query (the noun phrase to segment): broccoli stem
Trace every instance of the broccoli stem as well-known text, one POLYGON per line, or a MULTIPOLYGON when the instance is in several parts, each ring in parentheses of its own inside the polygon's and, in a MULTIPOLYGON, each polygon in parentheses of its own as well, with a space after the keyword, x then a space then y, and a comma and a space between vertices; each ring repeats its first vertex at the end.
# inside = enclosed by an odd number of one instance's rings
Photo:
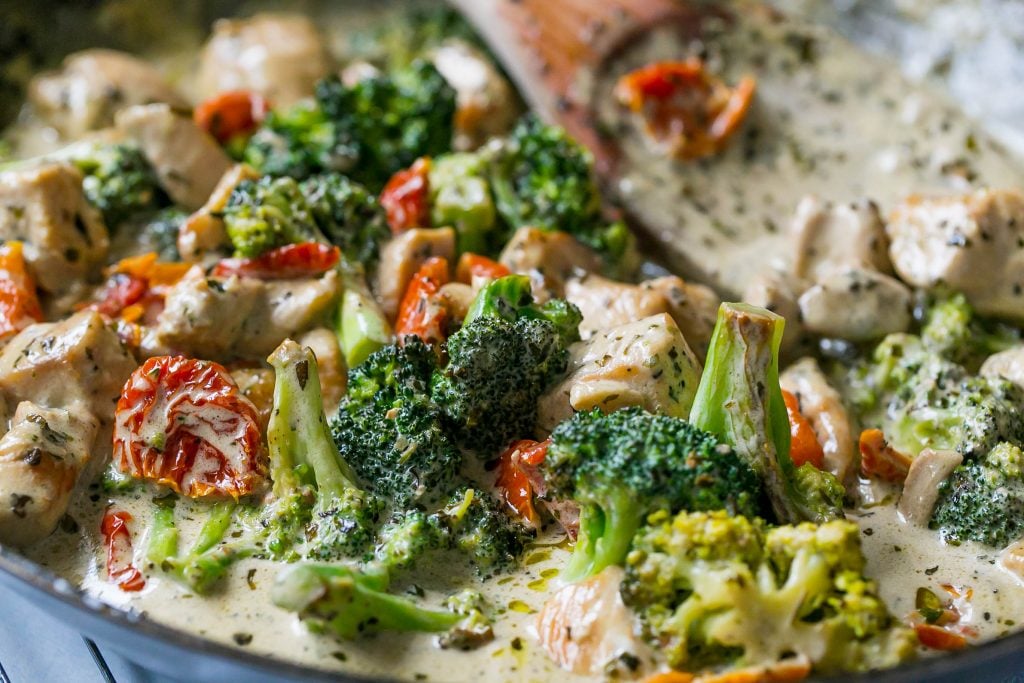
POLYGON ((147 550, 147 558, 149 562, 158 567, 163 566, 165 562, 177 555, 178 541, 178 533, 174 519, 174 502, 172 498, 168 504, 160 500, 152 519, 147 550))
POLYGON ((253 553, 249 548, 220 545, 232 523, 237 504, 233 501, 216 502, 209 508, 208 515, 194 543, 187 553, 180 555, 178 549, 179 534, 175 522, 173 501, 169 504, 161 502, 154 513, 147 552, 147 559, 171 577, 200 594, 208 592, 226 573, 228 568, 236 561, 253 553))
POLYGON ((634 535, 643 521, 643 516, 632 491, 622 487, 605 493, 598 505, 596 501, 579 500, 581 507, 577 542, 572 554, 560 575, 565 582, 574 583, 598 574, 607 567, 622 564, 629 551, 634 535))
POLYGON ((311 350, 300 346, 292 340, 285 340, 268 359, 275 372, 274 408, 268 427, 268 443, 273 472, 283 474, 296 466, 307 465, 312 469, 318 490, 338 497, 358 491, 354 475, 348 465, 341 460, 329 432, 323 409, 318 368, 315 357, 311 350))
POLYGON ((273 588, 272 599, 277 606, 295 612, 315 630, 329 630, 340 638, 349 639, 378 631, 421 632, 436 632, 447 631, 464 619, 464 615, 451 612, 426 609, 405 598, 386 593, 390 578, 385 570, 372 567, 360 570, 341 565, 301 564, 287 569, 278 575, 273 588))
POLYGON ((338 321, 337 332, 339 342, 349 368, 359 366, 373 353, 393 342, 391 325, 368 289, 362 274, 342 268, 342 281, 344 288, 338 321))
POLYGON ((720 307, 705 366, 690 415, 690 422, 699 428, 714 434, 727 443, 763 478, 773 510, 781 522, 793 522, 803 520, 825 521, 841 515, 842 488, 832 475, 818 470, 808 463, 797 469, 790 458, 790 428, 779 382, 779 351, 785 319, 768 310, 741 303, 723 303, 720 307))

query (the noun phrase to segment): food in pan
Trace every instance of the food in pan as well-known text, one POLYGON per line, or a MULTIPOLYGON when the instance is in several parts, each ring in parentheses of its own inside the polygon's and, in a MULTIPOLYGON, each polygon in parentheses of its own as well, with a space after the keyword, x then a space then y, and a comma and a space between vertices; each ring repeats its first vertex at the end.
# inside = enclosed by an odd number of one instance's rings
POLYGON ((683 55, 659 60, 656 32, 609 74, 596 125, 622 143, 617 196, 646 199, 646 238, 640 241, 599 181, 593 154, 565 130, 529 112, 488 49, 458 15, 444 9, 389 16, 367 28, 331 27, 348 47, 335 50, 320 23, 299 15, 266 13, 218 21, 195 53, 195 68, 169 78, 161 61, 98 48, 76 53, 30 82, 23 116, 6 133, 10 154, 0 170, 0 539, 108 602, 206 637, 313 667, 414 679, 719 681, 778 680, 888 668, 1011 633, 1024 600, 1024 197, 1019 163, 926 86, 913 85, 825 30, 736 2, 732 21, 713 25, 683 55))

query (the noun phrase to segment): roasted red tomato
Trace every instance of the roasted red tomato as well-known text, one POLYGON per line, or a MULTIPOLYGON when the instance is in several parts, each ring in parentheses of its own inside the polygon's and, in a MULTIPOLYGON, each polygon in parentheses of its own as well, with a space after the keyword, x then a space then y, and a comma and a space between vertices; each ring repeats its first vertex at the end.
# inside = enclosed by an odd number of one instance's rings
POLYGON ((530 440, 518 440, 499 456, 496 485, 500 490, 507 504, 526 521, 535 526, 539 526, 539 518, 534 503, 535 487, 531 472, 545 460, 550 440, 539 442, 530 440))
POLYGON ((790 455, 794 465, 799 466, 809 462, 818 469, 822 469, 824 457, 823 450, 810 423, 800 410, 799 402, 796 396, 790 392, 783 390, 783 396, 790 424, 791 436, 791 444, 790 455))
POLYGON ((456 269, 456 280, 465 284, 472 284, 474 278, 481 278, 491 280, 500 278, 511 274, 510 270, 503 264, 481 255, 468 252, 461 254, 456 269))
POLYGON ((404 339, 410 336, 417 336, 425 343, 439 345, 445 341, 448 318, 448 311, 438 294, 440 287, 450 281, 448 260, 442 257, 431 257, 425 261, 409 283, 399 308, 395 329, 399 342, 404 344, 404 339))
POLYGON ((137 592, 145 586, 145 581, 141 573, 133 564, 132 542, 129 524, 133 517, 126 511, 107 508, 101 522, 101 531, 104 541, 107 558, 106 564, 109 582, 115 583, 123 590, 129 592, 137 592))
POLYGON ((710 73, 699 58, 680 62, 656 62, 624 75, 616 85, 615 94, 621 104, 642 117, 650 137, 670 155, 683 159, 696 159, 712 155, 721 151, 741 125, 752 103, 756 82, 752 77, 745 77, 732 89, 710 73))
POLYGON ((385 209, 389 226, 393 234, 398 234, 412 228, 429 227, 429 185, 428 174, 430 166, 430 158, 419 158, 410 168, 397 172, 389 179, 380 196, 380 203, 385 209))
POLYGON ((886 441, 881 430, 875 429, 863 430, 859 438, 859 448, 861 456, 861 472, 865 477, 876 478, 898 483, 906 479, 912 459, 909 455, 894 448, 886 441))
POLYGON ((0 245, 0 338, 13 334, 33 323, 41 321, 43 317, 34 282, 27 270, 23 254, 23 245, 19 242, 13 241, 0 245))
POLYGON ((256 130, 270 109, 268 102, 258 93, 245 90, 238 90, 221 93, 199 104, 194 110, 193 117, 196 124, 207 131, 223 145, 238 136, 247 136, 256 130))
POLYGON ((284 246, 269 251, 255 258, 233 258, 223 259, 215 265, 211 273, 212 277, 225 278, 234 275, 268 280, 275 279, 290 279, 320 275, 335 267, 340 262, 340 251, 338 247, 315 242, 306 242, 284 246))
POLYGON ((252 492, 265 478, 266 466, 261 440, 257 408, 244 397, 226 369, 217 363, 172 356, 163 356, 149 359, 131 375, 115 408, 114 460, 122 471, 135 477, 165 484, 188 497, 227 496, 237 498, 252 492))

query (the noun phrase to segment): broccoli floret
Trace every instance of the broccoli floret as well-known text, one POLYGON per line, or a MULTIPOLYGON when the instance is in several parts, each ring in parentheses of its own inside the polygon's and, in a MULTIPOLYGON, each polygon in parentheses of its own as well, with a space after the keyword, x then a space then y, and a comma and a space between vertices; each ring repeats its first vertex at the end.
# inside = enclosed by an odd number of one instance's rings
POLYGON ((982 319, 976 316, 972 308, 962 293, 936 297, 924 311, 924 321, 920 336, 925 347, 942 358, 975 370, 986 357, 1020 344, 1021 338, 1019 330, 1006 324, 982 319))
POLYGON ((513 439, 531 435, 536 421, 537 399, 568 368, 568 344, 578 339, 579 311, 565 301, 553 301, 540 306, 533 304, 528 277, 508 276, 491 282, 480 291, 470 308, 462 328, 448 339, 446 349, 449 360, 448 365, 434 374, 431 396, 444 412, 446 423, 459 446, 488 458, 513 439))
POLYGON ((381 189, 391 175, 422 156, 435 156, 450 150, 455 108, 455 93, 432 64, 417 60, 408 66, 386 74, 370 77, 348 86, 336 78, 327 78, 316 85, 314 105, 303 104, 287 113, 272 113, 250 140, 245 152, 245 160, 265 174, 286 175, 301 179, 322 171, 344 172, 374 191, 381 189))
POLYGON ((622 564, 637 529, 642 525, 647 515, 657 510, 726 510, 732 514, 758 514, 762 508, 763 492, 757 475, 730 447, 722 444, 717 438, 678 418, 654 415, 634 406, 605 415, 598 410, 578 414, 555 429, 541 470, 548 489, 544 496, 556 500, 572 500, 580 506, 580 520, 577 542, 562 577, 573 582, 595 575, 608 566, 622 564))
POLYGON ((466 42, 490 55, 489 49, 466 19, 458 12, 448 7, 439 6, 419 8, 406 12, 399 18, 389 17, 388 21, 368 32, 354 34, 351 46, 354 56, 394 69, 406 66, 417 59, 427 57, 432 50, 454 39, 466 42))
POLYGON ((323 174, 309 178, 301 183, 300 190, 305 198, 314 221, 325 236, 334 244, 340 247, 347 260, 352 263, 359 263, 368 268, 372 267, 377 261, 381 244, 390 238, 385 214, 376 197, 361 185, 339 174, 323 174))
POLYGON ((500 228, 491 191, 486 176, 488 162, 484 154, 471 153, 448 154, 433 160, 430 166, 429 176, 431 225, 440 226, 453 226, 458 234, 458 251, 482 254, 493 254, 499 251, 507 237, 506 231, 500 228))
POLYGON ((181 225, 187 220, 188 214, 174 207, 155 211, 136 214, 122 223, 122 227, 113 233, 110 254, 128 255, 155 251, 160 262, 173 262, 181 260, 177 245, 177 240, 181 225))
POLYGON ((73 147, 69 152, 71 161, 83 174, 83 192, 88 202, 100 211, 108 228, 113 229, 135 214, 167 205, 169 201, 159 185, 156 174, 138 147, 130 144, 123 143, 110 145, 94 144, 73 147))
POLYGON ((341 458, 329 433, 322 402, 319 375, 315 357, 311 350, 286 339, 267 360, 275 370, 274 403, 267 434, 275 501, 267 521, 269 539, 268 546, 273 554, 280 555, 296 543, 306 542, 301 555, 318 559, 362 556, 372 548, 375 530, 381 511, 380 501, 359 487, 349 465, 341 458))
POLYGON ((819 470, 809 463, 796 467, 790 457, 790 426, 779 383, 779 351, 785 320, 770 311, 746 304, 722 303, 710 344, 705 367, 690 416, 690 422, 727 443, 764 479, 766 491, 778 520, 789 522, 804 520, 825 521, 841 517, 844 489, 832 474, 819 470))
POLYGON ((528 539, 532 537, 533 532, 523 525, 513 521, 496 499, 482 490, 465 486, 454 492, 447 504, 429 518, 429 525, 436 530, 436 535, 446 540, 448 546, 468 555, 478 575, 484 578, 515 567, 528 539))
POLYGON ((441 413, 429 398, 430 379, 437 363, 432 350, 416 338, 409 338, 403 347, 392 345, 373 353, 359 366, 349 370, 347 393, 330 424, 331 432, 344 460, 351 464, 362 481, 367 482, 374 492, 400 509, 407 509, 415 504, 429 506, 440 502, 453 490, 457 473, 461 463, 461 454, 448 438, 441 424, 441 413))
POLYGON ((664 512, 655 513, 639 532, 627 559, 622 591, 625 601, 640 615, 646 636, 664 652, 671 667, 688 671, 766 665, 792 655, 808 657, 816 671, 824 673, 865 670, 893 666, 914 656, 916 640, 911 630, 898 624, 878 596, 874 583, 863 576, 865 561, 859 545, 858 526, 841 519, 818 526, 810 523, 768 529, 761 520, 719 512, 683 512, 674 517, 664 512))
POLYGON ((228 236, 238 256, 255 257, 269 250, 290 244, 309 241, 326 241, 316 225, 311 208, 298 182, 291 178, 264 177, 257 180, 245 180, 238 184, 232 192, 223 211, 223 218, 228 236))
POLYGON ((498 212, 513 230, 527 225, 551 231, 560 230, 569 233, 601 253, 610 269, 624 276, 636 261, 635 240, 624 223, 614 223, 610 226, 602 219, 600 197, 590 153, 561 128, 544 124, 535 115, 529 114, 521 119, 507 138, 503 140, 493 155, 490 178, 498 212))
POLYGON ((917 455, 924 447, 955 450, 969 458, 982 456, 1001 442, 1024 444, 1024 390, 1007 380, 972 375, 965 367, 945 358, 928 347, 920 337, 908 334, 892 334, 881 341, 868 360, 858 363, 845 376, 846 391, 864 426, 881 428, 890 444, 902 451, 917 455))
POLYGON ((930 527, 939 530, 945 541, 955 543, 970 540, 996 547, 1003 547, 1020 538, 1024 532, 1024 452, 1017 446, 1001 442, 980 459, 961 464, 939 487, 939 497, 931 519, 930 527))
POLYGON ((384 631, 411 632, 439 632, 452 631, 457 643, 463 643, 462 632, 479 631, 484 621, 478 603, 464 599, 452 600, 450 611, 427 609, 406 598, 387 593, 390 578, 386 570, 371 565, 361 569, 338 565, 301 564, 289 568, 279 574, 272 589, 272 600, 278 606, 297 613, 311 631, 319 633, 330 632, 342 639, 349 639, 384 631))

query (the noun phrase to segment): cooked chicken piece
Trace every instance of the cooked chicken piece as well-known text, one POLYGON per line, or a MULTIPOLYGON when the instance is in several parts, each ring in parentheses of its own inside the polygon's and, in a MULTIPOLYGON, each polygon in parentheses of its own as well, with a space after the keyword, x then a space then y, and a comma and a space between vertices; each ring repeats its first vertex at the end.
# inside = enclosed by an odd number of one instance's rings
POLYGON ((213 33, 201 51, 197 85, 201 97, 205 99, 222 92, 237 90, 251 90, 263 95, 276 108, 287 108, 299 100, 313 95, 315 83, 329 73, 330 59, 323 40, 316 26, 308 17, 297 14, 260 13, 247 18, 218 20, 213 27, 213 33))
POLYGON ((828 382, 815 359, 807 357, 793 363, 779 376, 782 388, 795 395, 798 400, 801 414, 809 421, 823 450, 825 469, 835 475, 842 483, 853 473, 857 446, 850 419, 840 395, 828 382))
POLYGON ((1001 377, 1024 388, 1024 346, 1017 346, 992 355, 985 360, 980 369, 980 374, 989 377, 1001 377))
POLYGON ((230 372, 232 378, 238 386, 241 393, 254 404, 257 410, 258 419, 261 429, 265 434, 273 408, 273 394, 275 382, 274 370, 263 367, 234 367, 230 372))
POLYGON ((438 293, 446 310, 451 317, 460 320, 465 318, 476 294, 474 287, 460 282, 454 282, 445 284, 441 287, 438 293))
POLYGON ((475 150, 492 137, 504 133, 510 128, 518 113, 512 88, 503 75, 496 69, 491 60, 478 49, 460 40, 452 39, 446 41, 430 54, 431 61, 456 93, 457 98, 454 122, 455 134, 452 147, 461 151, 475 150))
POLYGON ((816 282, 834 274, 852 269, 876 270, 885 273, 891 273, 891 265, 887 251, 888 245, 885 228, 875 204, 865 199, 851 204, 834 205, 812 197, 806 197, 798 205, 791 228, 793 247, 793 272, 797 277, 816 282))
POLYGON ((336 410, 345 392, 347 381, 347 368, 335 333, 324 327, 317 327, 300 336, 298 340, 298 344, 311 348, 317 360, 321 385, 323 402, 327 415, 332 415, 336 410))
POLYGON ((665 312, 596 333, 590 340, 572 345, 568 376, 543 395, 538 402, 538 430, 548 433, 575 412, 597 408, 608 413, 627 406, 640 406, 651 412, 680 417, 688 416, 700 378, 701 366, 672 318, 665 312))
POLYGON ((784 356, 794 353, 804 339, 804 330, 801 323, 798 299, 807 284, 789 273, 778 269, 769 269, 752 279, 743 294, 742 301, 767 309, 785 318, 784 334, 780 350, 784 356))
POLYGON ((174 201, 189 210, 197 210, 209 199, 221 178, 232 165, 231 160, 212 137, 193 122, 191 118, 175 113, 167 104, 138 105, 122 110, 116 117, 116 125, 127 135, 135 140, 154 169, 163 188, 174 201))
POLYGON ((932 513, 939 494, 939 486, 963 460, 963 455, 951 450, 937 450, 926 448, 913 459, 904 482, 902 495, 898 504, 898 510, 904 521, 915 526, 926 527, 931 519, 932 513))
POLYGON ((857 269, 831 274, 805 291, 798 299, 801 320, 805 329, 812 334, 852 341, 870 341, 890 333, 907 331, 912 319, 912 298, 910 290, 896 279, 873 270, 857 269))
POLYGON ((621 666, 625 667, 620 672, 632 676, 642 673, 627 666, 625 660, 643 663, 651 661, 649 649, 634 633, 633 615, 622 601, 619 589, 623 573, 620 567, 609 567, 598 574, 583 581, 565 586, 552 595, 543 606, 536 619, 536 629, 540 644, 552 659, 565 670, 578 674, 610 675, 621 666))
POLYGON ((405 231, 388 242, 382 250, 376 281, 375 292, 384 312, 390 319, 394 320, 402 297, 409 283, 421 265, 430 257, 437 256, 447 259, 450 264, 454 265, 455 249, 455 232, 452 227, 429 229, 413 229, 405 231))
POLYGON ((890 254, 896 271, 905 282, 917 287, 931 287, 941 283, 965 294, 974 308, 981 314, 1024 320, 1024 194, 1014 190, 993 190, 989 189, 958 197, 929 199, 915 196, 908 199, 893 211, 887 229, 890 240, 890 254))
POLYGON ((261 176, 256 170, 245 164, 235 164, 221 177, 213 191, 202 207, 190 216, 180 229, 177 244, 179 253, 184 261, 199 261, 205 252, 215 251, 229 244, 228 238, 223 220, 219 217, 236 186, 244 180, 256 180, 261 176))
POLYGON ((78 403, 98 419, 102 428, 112 423, 113 409, 124 384, 137 364, 112 329, 108 328, 99 314, 91 311, 83 311, 57 323, 39 323, 26 328, 6 345, 0 355, 0 393, 6 396, 10 404, 31 401, 49 407, 65 407, 78 403))
POLYGON ((144 352, 151 353, 173 351, 200 358, 213 359, 241 358, 263 360, 284 338, 294 336, 316 325, 329 311, 339 292, 337 275, 334 270, 319 278, 273 281, 234 277, 223 280, 207 279, 200 267, 194 267, 167 292, 164 311, 160 314, 154 335, 144 341, 144 352))
POLYGON ((98 422, 82 404, 76 403, 68 408, 45 408, 26 400, 18 404, 11 429, 0 439, 0 543, 24 547, 50 534, 66 512, 79 475, 90 458, 94 440, 98 430, 98 422))
POLYGON ((36 167, 0 172, 0 241, 17 240, 24 242, 24 256, 38 286, 45 291, 58 296, 83 289, 84 280, 97 273, 104 262, 109 248, 108 232, 98 212, 89 205, 82 192, 82 177, 79 171, 70 165, 51 163, 36 167))
POLYGON ((502 251, 499 261, 514 273, 530 275, 533 293, 536 299, 541 302, 565 296, 565 282, 570 278, 587 273, 600 271, 602 266, 601 260, 597 253, 565 232, 550 232, 531 227, 522 227, 515 232, 502 251))
POLYGON ((999 560, 1000 567, 1009 572, 1022 582, 1024 582, 1024 539, 1021 539, 1008 546, 1001 554, 999 560))
POLYGON ((28 87, 28 100, 42 117, 68 139, 76 139, 91 131, 111 126, 116 111, 129 106, 156 103, 166 103, 175 109, 188 110, 189 105, 153 66, 129 54, 107 49, 91 49, 71 54, 64 59, 62 71, 36 76, 28 87))
POLYGON ((583 315, 581 334, 585 339, 597 332, 663 312, 671 315, 691 346, 702 359, 705 354, 715 323, 720 299, 708 287, 692 285, 675 276, 662 277, 635 284, 614 281, 595 274, 589 274, 582 277, 569 279, 565 285, 565 298, 579 307, 583 315))

